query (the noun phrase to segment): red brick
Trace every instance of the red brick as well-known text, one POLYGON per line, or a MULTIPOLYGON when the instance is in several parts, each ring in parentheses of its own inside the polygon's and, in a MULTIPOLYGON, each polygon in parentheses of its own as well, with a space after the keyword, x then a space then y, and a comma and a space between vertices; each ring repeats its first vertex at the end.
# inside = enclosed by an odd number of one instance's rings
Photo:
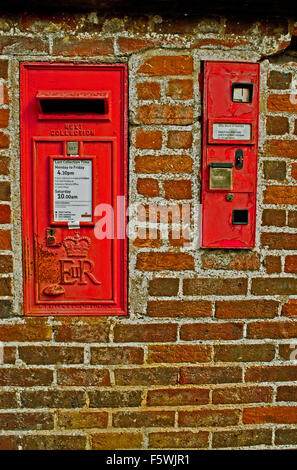
POLYGON ((28 364, 53 364, 62 363, 67 364, 84 363, 84 348, 80 347, 51 346, 19 346, 19 356, 22 361, 28 364))
POLYGON ((211 302, 202 300, 196 301, 177 301, 173 300, 171 301, 149 301, 148 303, 147 310, 148 316, 153 317, 185 318, 192 318, 209 317, 211 316, 212 308, 211 302))
POLYGON ((20 413, 15 411, 13 412, 0 413, 0 429, 11 430, 30 430, 34 429, 43 430, 49 430, 54 428, 54 421, 52 413, 46 413, 36 412, 38 413, 24 412, 20 413))
POLYGON ((23 450, 85 450, 87 443, 87 436, 68 435, 64 435, 60 434, 56 435, 39 435, 35 433, 34 435, 27 435, 29 434, 23 436, 23 450))
POLYGON ((0 128, 4 128, 8 127, 9 119, 9 114, 10 116, 9 109, 0 109, 0 128))
POLYGON ((148 354, 147 363, 190 363, 209 362, 211 359, 211 351, 210 346, 204 345, 196 345, 177 344, 173 345, 163 345, 149 346, 148 350, 148 354))
POLYGON ((0 62, 0 77, 6 79, 8 78, 8 60, 5 60, 1 59, 0 62))
POLYGON ((290 88, 291 83, 292 75, 291 73, 286 73, 273 70, 269 74, 267 84, 269 88, 275 89, 282 90, 290 88))
POLYGON ((63 39, 58 38, 54 39, 53 48, 53 54, 55 55, 72 56, 77 55, 88 56, 102 56, 111 55, 114 53, 113 46, 113 40, 109 38, 104 39, 88 38, 84 38, 80 39, 76 37, 65 36, 63 39))
POLYGON ((191 366, 183 366, 180 370, 180 384, 209 384, 232 383, 237 383, 242 382, 242 371, 240 367, 234 367, 226 366, 222 367, 216 366, 211 367, 207 366, 197 366, 199 367, 191 366))
POLYGON ((286 424, 290 424, 297 423, 297 408, 288 406, 284 407, 279 406, 277 407, 259 407, 244 409, 243 412, 243 424, 260 424, 269 423, 286 424))
POLYGON ((266 160, 263 165, 264 173, 264 177, 267 181, 271 179, 281 181, 285 180, 286 176, 287 167, 285 161, 276 161, 274 160, 270 161, 266 160))
MULTIPOLYGON (((278 157, 293 158, 295 159, 297 156, 297 141, 295 140, 287 140, 271 139, 266 142, 265 149, 265 155, 268 156, 278 157)), ((297 106, 295 104, 296 108, 297 110, 297 106)), ((285 95, 281 95, 279 96, 283 96, 285 95)), ((286 111, 288 111, 287 108, 286 111)))
POLYGON ((157 180, 152 178, 138 178, 137 183, 137 192, 142 195, 146 197, 155 197, 159 195, 159 185, 157 180))
POLYGON ((277 390, 277 396, 276 400, 279 401, 297 402, 297 386, 279 386, 277 390))
POLYGON ((155 229, 142 228, 138 227, 136 233, 136 237, 133 242, 133 245, 139 247, 159 248, 162 244, 160 231, 155 229))
POLYGON ((192 192, 191 181, 189 180, 166 180, 168 181, 164 181, 163 185, 165 193, 165 198, 168 199, 191 199, 192 197, 192 192))
MULTIPOLYGON (((0 149, 7 149, 9 148, 10 140, 9 136, 1 132, 0 133, 0 149)), ((5 199, 3 200, 7 200, 9 199, 5 199)))
POLYGON ((153 173, 192 173, 192 160, 189 156, 183 155, 174 155, 170 156, 166 155, 162 156, 151 156, 136 156, 135 161, 135 169, 136 173, 144 173, 148 174, 153 173))
POLYGON ((287 255, 285 259, 285 266, 284 271, 290 273, 297 273, 297 255, 287 255))
POLYGON ((112 432, 107 433, 99 433, 92 436, 92 449, 97 450, 109 450, 134 449, 138 449, 142 447, 143 437, 141 433, 123 432, 117 432, 119 433, 112 432))
POLYGON ((280 116, 267 116, 266 123, 266 131, 268 135, 281 135, 285 134, 289 132, 289 125, 288 118, 280 116))
POLYGON ((186 149, 191 148, 193 139, 191 131, 180 131, 174 130, 176 131, 169 131, 168 134, 167 147, 173 149, 186 149))
POLYGON ((88 411, 63 411, 58 413, 58 426, 62 429, 78 429, 101 428, 106 428, 108 423, 108 412, 88 411))
MULTIPOLYGON (((10 159, 7 157, 1 157, 0 155, 0 174, 5 175, 9 175, 10 167, 10 159)), ((0 85, 0 101, 1 99, 1 83, 0 85)), ((1 101, 0 103, 1 105, 1 101)))
POLYGON ((137 114, 137 121, 146 124, 150 124, 185 125, 192 124, 193 120, 193 106, 180 105, 158 104, 146 104, 138 107, 137 114))
POLYGON ((278 302, 273 300, 258 300, 249 300, 227 301, 216 301, 216 311, 215 316, 218 318, 272 318, 278 315, 278 302))
POLYGON ((91 358, 90 362, 92 365, 97 364, 143 364, 144 353, 143 349, 138 347, 91 347, 91 358))
POLYGON ((55 336, 55 341, 62 342, 80 342, 84 343, 97 342, 109 342, 109 334, 110 324, 101 320, 92 318, 88 320, 84 319, 79 321, 75 320, 71 320, 67 319, 64 323, 57 324, 54 326, 55 336))
POLYGON ((252 345, 248 344, 239 344, 217 345, 214 346, 214 362, 259 362, 270 361, 274 359, 275 353, 275 348, 274 344, 257 344, 253 343, 252 345))
POLYGON ((280 321, 266 322, 253 322, 248 324, 247 329, 247 337, 256 339, 269 338, 281 339, 284 338, 293 338, 297 336, 297 324, 289 321, 280 321))
POLYGON ((239 449, 243 447, 249 446, 268 445, 272 445, 272 431, 268 429, 238 429, 234 431, 225 431, 215 432, 213 435, 213 448, 226 448, 235 447, 239 449))
POLYGON ((212 253, 203 253, 201 257, 202 263, 202 267, 205 269, 221 269, 242 271, 251 270, 258 270, 260 266, 260 258, 258 254, 246 252, 242 253, 218 253, 215 251, 212 253))
POLYGON ((14 324, 0 324, 0 341, 50 341, 52 332, 52 327, 37 320, 30 321, 26 320, 26 323, 14 324))
MULTIPOLYGON (((18 408, 18 402, 16 394, 16 392, 2 391, 0 393, 0 407, 1 409, 18 408)), ((1 445, 0 448, 1 450, 1 445)))
POLYGON ((8 435, 10 436, 1 435, 0 438, 0 450, 18 450, 19 440, 18 436, 8 435))
POLYGON ((152 82, 146 81, 147 82, 138 83, 137 85, 138 99, 141 100, 159 100, 161 96, 160 89, 160 83, 156 82, 152 82))
POLYGON ((156 252, 146 252, 142 253, 139 253, 137 257, 136 269, 143 271, 155 271, 172 270, 177 271, 186 270, 190 270, 194 269, 194 260, 192 256, 188 254, 184 253, 156 252))
POLYGON ((30 368, 23 369, 25 368, 9 367, 11 368, 0 368, 0 386, 20 386, 22 387, 43 386, 51 385, 53 381, 53 371, 48 369, 30 368))
POLYGON ((167 389, 149 390, 147 396, 147 406, 177 406, 196 405, 209 404, 209 390, 201 388, 180 388, 178 389, 167 389))
MULTIPOLYGON (((0 200, 5 201, 9 201, 10 199, 11 194, 10 189, 10 183, 8 182, 0 182, 0 200)), ((0 149, 1 147, 1 135, 0 137, 0 149)))
POLYGON ((290 99, 291 95, 289 94, 272 94, 268 96, 267 103, 267 108, 269 111, 280 112, 291 112, 296 113, 297 108, 296 103, 295 95, 293 93, 293 99, 290 99))
POLYGON ((284 428, 286 429, 277 429, 275 435, 275 445, 292 445, 297 444, 297 429, 288 429, 284 428))
POLYGON ((201 278, 185 279, 183 282, 183 293, 186 295, 242 295, 247 293, 247 280, 244 278, 225 278, 224 279, 220 278, 201 278))
POLYGON ((109 372, 107 369, 89 368, 80 368, 71 367, 67 368, 62 368, 58 369, 57 376, 57 382, 59 385, 70 386, 103 386, 110 385, 110 381, 109 372))
POLYGON ((288 226, 293 228, 297 228, 297 211, 289 211, 288 214, 288 226))
MULTIPOLYGON (((4 296, 8 296, 12 294, 11 285, 11 279, 9 278, 1 278, 0 281, 0 295, 4 296)), ((0 327, 0 331, 1 333, 1 329, 0 327)))
POLYGON ((27 390, 21 392, 21 406, 25 408, 81 408, 86 406, 86 402, 85 393, 83 390, 64 390, 66 389, 59 390, 55 389, 37 390, 27 390))
POLYGON ((187 56, 169 55, 164 56, 156 56, 149 59, 140 66, 137 73, 141 73, 152 76, 175 75, 189 75, 193 73, 193 61, 191 57, 187 56))
POLYGON ((168 81, 168 84, 166 92, 167 96, 169 96, 174 99, 179 99, 184 100, 193 98, 193 81, 188 79, 172 79, 168 81))
POLYGON ((154 324, 142 324, 119 324, 115 326, 114 331, 114 342, 156 342, 175 341, 177 337, 177 324, 162 324, 158 323, 154 324))
POLYGON ((264 204, 288 204, 293 205, 297 204, 297 186, 268 186, 264 192, 264 204))
POLYGON ((136 134, 136 140, 135 144, 136 148, 145 149, 161 149, 162 145, 162 131, 156 130, 150 131, 138 130, 136 134))
POLYGON ((284 250, 295 250, 297 245, 297 234, 293 233, 276 233, 268 232, 266 233, 262 233, 261 238, 261 242, 262 246, 266 246, 271 249, 284 250))
MULTIPOLYGON (((10 230, 0 230, 0 250, 11 250, 11 234, 10 230)), ((3 223, 5 223, 4 221, 3 223)))
POLYGON ((297 279, 293 278, 288 278, 278 277, 276 278, 258 278, 252 279, 252 288, 251 290, 253 295, 295 295, 297 288, 297 279))
POLYGON ((134 407, 140 407, 142 400, 142 390, 96 390, 88 392, 89 400, 89 408, 111 408, 134 407))
POLYGON ((295 163, 293 163, 292 166, 291 174, 292 178, 297 179, 297 164, 295 163))
POLYGON ((273 398, 273 389, 270 387, 227 387, 218 389, 214 389, 212 395, 212 402, 215 404, 233 404, 252 403, 271 402, 273 398))
POLYGON ((188 449, 207 448, 208 446, 208 432, 203 432, 181 431, 175 431, 173 432, 161 432, 149 433, 149 448, 174 449, 179 449, 177 448, 185 449, 190 448, 188 449))
POLYGON ((122 53, 130 53, 154 47, 159 44, 159 41, 154 41, 146 39, 129 38, 121 37, 123 38, 118 38, 118 46, 121 54, 122 53))
POLYGON ((126 411, 124 412, 118 412, 114 413, 113 418, 113 426, 116 427, 126 428, 143 427, 174 427, 175 411, 126 411))
POLYGON ((180 334, 181 339, 186 341, 201 340, 230 340, 241 339, 243 332, 243 325, 238 323, 196 323, 192 324, 182 324, 180 334))
POLYGON ((115 370, 115 381, 116 385, 127 385, 131 386, 136 385, 147 385, 151 386, 156 385, 176 385, 178 382, 178 368, 174 367, 165 367, 162 366, 158 367, 145 367, 141 368, 121 369, 115 370))
POLYGON ((285 210, 271 209, 264 209, 262 215, 262 225, 273 226, 277 226, 281 227, 286 225, 286 212, 285 210))
POLYGON ((179 426, 186 427, 211 427, 216 426, 220 427, 236 425, 239 424, 240 410, 221 409, 219 410, 203 410, 179 411, 179 426))
POLYGON ((252 366, 247 369, 245 377, 246 382, 268 382, 291 381, 297 381, 297 370, 296 366, 252 366))
POLYGON ((282 313, 282 316, 290 317, 295 318, 293 317, 297 317, 297 300, 293 299, 292 299, 287 302, 287 303, 283 305, 281 315, 282 313))
POLYGON ((296 347, 295 344, 289 343, 286 344, 282 343, 283 344, 279 344, 279 357, 285 361, 290 361, 292 360, 291 355, 293 352, 293 358, 295 354, 295 350, 297 349, 297 345, 296 347))
POLYGON ((3 224, 10 223, 11 219, 11 209, 9 205, 5 204, 0 204, 0 223, 3 224))
POLYGON ((276 273, 280 273, 281 271, 281 258, 278 256, 268 256, 265 258, 265 262, 266 272, 269 274, 276 273))
POLYGON ((13 260, 12 256, 8 255, 0 255, 0 273, 9 273, 13 271, 13 260))
POLYGON ((33 53, 31 54, 38 53, 44 53, 49 54, 49 41, 38 38, 34 38, 22 36, 1 36, 0 41, 0 54, 16 54, 33 53))
POLYGON ((11 300, 0 300, 0 318, 8 318, 12 316, 14 316, 13 308, 13 304, 11 300))
MULTIPOLYGON (((179 284, 179 279, 175 278, 156 278, 149 281, 149 286, 148 291, 150 296, 176 296, 178 292, 179 284)), ((154 302, 152 302, 152 309, 154 305, 154 302)), ((169 304, 172 302, 170 300, 169 304)), ((165 303, 168 304, 168 302, 165 303)))

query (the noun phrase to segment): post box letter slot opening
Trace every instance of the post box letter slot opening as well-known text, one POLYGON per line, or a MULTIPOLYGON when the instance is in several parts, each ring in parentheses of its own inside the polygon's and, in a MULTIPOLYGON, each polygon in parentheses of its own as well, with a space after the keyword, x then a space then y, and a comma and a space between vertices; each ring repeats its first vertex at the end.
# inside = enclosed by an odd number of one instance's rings
POLYGON ((101 119, 110 120, 110 92, 66 91, 39 91, 36 97, 39 104, 39 119, 59 119, 83 117, 85 119, 101 119))

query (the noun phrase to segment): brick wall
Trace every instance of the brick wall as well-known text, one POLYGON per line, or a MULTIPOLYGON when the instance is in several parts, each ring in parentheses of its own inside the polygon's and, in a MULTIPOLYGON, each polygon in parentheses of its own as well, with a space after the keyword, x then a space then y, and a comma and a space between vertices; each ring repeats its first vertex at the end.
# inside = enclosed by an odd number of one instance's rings
POLYGON ((297 104, 290 98, 291 84, 297 77, 297 61, 289 46, 294 31, 294 22, 280 19, 251 21, 218 17, 198 18, 191 16, 176 20, 155 15, 144 17, 102 17, 92 11, 83 15, 58 14, 48 18, 43 15, 18 15, 0 18, 0 128, 0 339, 4 344, 4 363, 0 368, 0 449, 35 449, 254 448, 297 447, 297 366, 290 358, 290 345, 297 333, 297 231, 297 123, 297 104), (199 200, 200 134, 201 99, 198 83, 201 59, 261 61, 261 99, 257 233, 256 246, 254 250, 187 250, 183 240, 155 238, 130 240, 129 259, 129 312, 127 318, 23 318, 22 289, 19 162, 18 69, 20 60, 122 62, 129 66, 129 141, 130 202, 165 204, 193 203, 199 200))

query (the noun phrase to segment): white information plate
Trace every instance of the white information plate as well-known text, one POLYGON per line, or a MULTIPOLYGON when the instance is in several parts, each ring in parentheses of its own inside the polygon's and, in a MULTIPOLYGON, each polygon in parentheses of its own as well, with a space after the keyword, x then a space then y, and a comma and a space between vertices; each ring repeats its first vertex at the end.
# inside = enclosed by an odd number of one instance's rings
POLYGON ((251 140, 251 124, 239 123, 213 123, 213 139, 218 140, 251 140))
POLYGON ((92 222, 92 163, 92 159, 53 159, 53 218, 54 222, 92 222))

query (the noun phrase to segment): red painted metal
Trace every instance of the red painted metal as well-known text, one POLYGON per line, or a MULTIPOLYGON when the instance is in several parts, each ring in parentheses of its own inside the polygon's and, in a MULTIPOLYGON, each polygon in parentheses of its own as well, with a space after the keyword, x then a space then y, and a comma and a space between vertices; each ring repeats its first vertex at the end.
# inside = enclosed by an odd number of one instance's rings
POLYGON ((201 174, 202 184, 201 200, 202 206, 202 236, 201 245, 205 248, 246 248, 253 247, 255 242, 256 199, 257 177, 257 157, 258 135, 259 101, 259 64, 253 63, 218 62, 206 61, 203 68, 203 128, 202 151, 202 170, 201 174), (211 164, 227 165, 233 164, 233 189, 210 189, 209 179, 211 164), (229 125, 244 124, 249 126, 250 135, 243 136, 239 133, 225 138, 223 133, 218 139, 218 134, 214 134, 214 127, 215 123, 229 125), (233 93, 234 84, 252 90, 250 94, 251 102, 239 102, 233 101, 233 93), (244 224, 233 224, 233 210, 248 211, 248 221, 244 224), (235 168, 236 161, 235 154, 239 149, 243 154, 243 163, 242 168, 235 168))
POLYGON ((124 315, 127 311, 127 236, 118 230, 119 220, 126 226, 126 217, 119 208, 127 194, 127 77, 125 65, 119 64, 114 65, 41 63, 21 63, 21 174, 24 288, 24 311, 28 315, 124 315), (97 219, 95 207, 100 204, 109 204, 114 210, 114 239, 95 237, 97 219), (54 202, 59 209, 57 197, 79 199, 78 204, 83 204, 81 194, 85 195, 86 190, 91 198, 87 202, 89 209, 80 215, 80 220, 74 220, 75 202, 70 202, 70 212, 63 212, 65 205, 54 213, 54 202), (54 184, 54 168, 56 164, 55 179, 60 168, 65 168, 65 180, 57 179, 54 184), (75 196, 72 188, 84 184, 82 192, 75 196))

